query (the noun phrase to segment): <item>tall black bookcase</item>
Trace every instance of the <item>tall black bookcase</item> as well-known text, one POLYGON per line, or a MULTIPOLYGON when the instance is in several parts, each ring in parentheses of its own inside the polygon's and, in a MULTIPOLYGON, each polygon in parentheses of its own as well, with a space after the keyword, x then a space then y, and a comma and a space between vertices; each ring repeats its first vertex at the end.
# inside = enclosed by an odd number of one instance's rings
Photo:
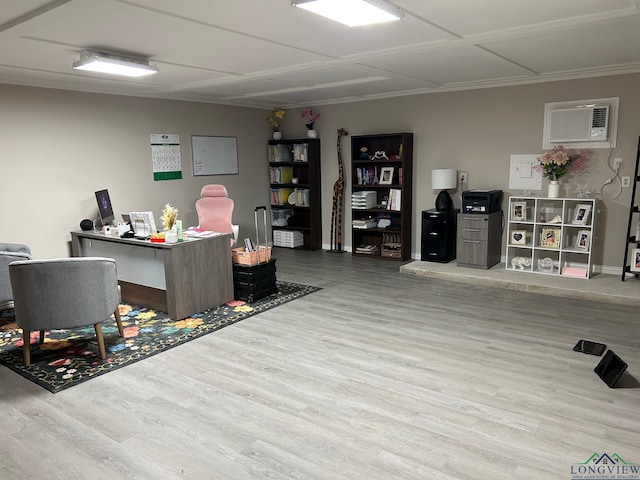
POLYGON ((293 235, 292 232, 298 232, 302 235, 303 243, 295 247, 314 251, 322 248, 321 188, 320 139, 303 139, 269 140, 268 147, 269 171, 270 175, 271 221, 272 231, 275 237, 280 230, 280 235, 293 235))
POLYGON ((413 133, 392 133, 391 134, 357 135, 351 137, 351 174, 352 251, 352 255, 401 260, 411 259, 412 200, 413 133))

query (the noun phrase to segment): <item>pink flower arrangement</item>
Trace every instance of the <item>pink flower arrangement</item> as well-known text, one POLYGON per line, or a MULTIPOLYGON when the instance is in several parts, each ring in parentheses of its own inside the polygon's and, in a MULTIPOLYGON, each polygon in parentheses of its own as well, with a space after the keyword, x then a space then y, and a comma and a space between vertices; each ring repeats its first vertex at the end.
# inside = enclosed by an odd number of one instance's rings
POLYGON ((305 120, 306 124, 305 122, 306 127, 310 130, 313 130, 315 121, 319 118, 320 114, 316 113, 313 112, 311 108, 304 108, 301 113, 301 117, 306 119, 305 120))
POLYGON ((592 154, 593 150, 565 150, 562 145, 554 147, 553 151, 545 153, 537 159, 539 163, 534 168, 538 171, 542 171, 544 177, 552 181, 556 181, 566 174, 582 171, 585 169, 585 162, 592 154))

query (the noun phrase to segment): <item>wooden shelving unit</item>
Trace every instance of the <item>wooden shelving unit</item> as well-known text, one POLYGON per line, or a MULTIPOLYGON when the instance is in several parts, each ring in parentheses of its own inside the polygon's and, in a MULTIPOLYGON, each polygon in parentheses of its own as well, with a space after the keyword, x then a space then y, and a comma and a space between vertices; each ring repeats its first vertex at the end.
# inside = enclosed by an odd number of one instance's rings
POLYGON ((351 200, 352 226, 352 255, 402 260, 411 259, 412 191, 413 133, 394 133, 392 134, 360 135, 351 137, 351 186, 352 196, 351 200), (364 196, 364 192, 375 192, 365 196, 373 198, 373 203, 362 208, 354 208, 354 197, 364 196), (368 220, 375 221, 375 226, 368 228, 355 228, 360 224, 366 224, 368 220), (369 247, 372 253, 363 253, 369 247))
POLYGON ((311 250, 322 249, 321 194, 320 139, 304 139, 270 140, 268 144, 268 151, 271 197, 271 223, 273 234, 279 238, 273 246, 286 246, 277 244, 281 238, 297 237, 302 236, 302 244, 294 247, 311 250))
POLYGON ((506 270, 527 272, 587 279, 592 275, 592 245, 595 233, 596 217, 596 199, 560 198, 509 197, 508 225, 506 247, 507 254, 506 263, 506 270))

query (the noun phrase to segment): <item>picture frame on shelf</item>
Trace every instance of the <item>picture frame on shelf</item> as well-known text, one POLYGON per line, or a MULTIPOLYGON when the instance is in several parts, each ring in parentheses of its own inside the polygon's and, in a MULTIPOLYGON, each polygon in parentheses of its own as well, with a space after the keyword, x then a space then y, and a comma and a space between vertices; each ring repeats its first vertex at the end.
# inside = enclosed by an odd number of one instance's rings
POLYGON ((561 229, 556 227, 546 227, 541 230, 540 246, 547 248, 559 248, 561 239, 561 229))
POLYGON ((580 250, 589 250, 591 237, 591 232, 588 230, 579 230, 578 233, 575 247, 580 250))
POLYGON ((575 210, 574 218, 572 223, 579 225, 587 225, 589 217, 591 210, 591 204, 577 204, 575 210))
POLYGON ((379 184, 384 185, 389 185, 393 183, 394 167, 382 167, 380 171, 379 184))
POLYGON ((640 272, 640 248, 633 248, 631 252, 631 258, 630 271, 633 272, 640 272))
POLYGON ((513 245, 525 245, 526 243, 526 230, 512 230, 510 233, 510 244, 513 245))
POLYGON ((511 221, 518 221, 522 222, 526 221, 526 206, 527 206, 526 202, 512 202, 511 207, 511 221))

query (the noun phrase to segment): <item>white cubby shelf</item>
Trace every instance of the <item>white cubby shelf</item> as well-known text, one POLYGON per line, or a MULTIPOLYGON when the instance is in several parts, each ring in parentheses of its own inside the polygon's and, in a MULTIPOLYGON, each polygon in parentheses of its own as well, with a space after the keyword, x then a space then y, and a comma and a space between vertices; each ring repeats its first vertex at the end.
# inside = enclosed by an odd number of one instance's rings
POLYGON ((595 237, 596 211, 597 204, 595 199, 527 197, 511 196, 509 202, 506 243, 506 269, 512 271, 554 275, 586 279, 590 278, 592 273, 592 247, 595 237))

